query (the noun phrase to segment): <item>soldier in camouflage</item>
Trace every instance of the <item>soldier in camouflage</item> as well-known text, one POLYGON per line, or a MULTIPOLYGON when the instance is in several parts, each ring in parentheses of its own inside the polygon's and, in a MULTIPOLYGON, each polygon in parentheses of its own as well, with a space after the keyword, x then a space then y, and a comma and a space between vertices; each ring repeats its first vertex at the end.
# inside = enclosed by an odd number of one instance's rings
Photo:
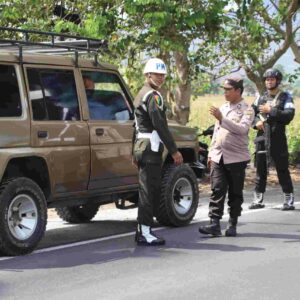
POLYGON ((165 63, 161 60, 157 58, 149 59, 146 64, 143 72, 146 78, 144 85, 135 98, 134 102, 135 108, 135 131, 133 139, 133 159, 139 170, 139 189, 138 212, 138 226, 135 238, 138 245, 161 245, 165 244, 165 240, 155 235, 151 229, 155 212, 158 208, 160 200, 161 188, 161 180, 162 154, 165 146, 171 155, 176 165, 183 163, 183 158, 176 145, 168 127, 165 111, 166 109, 163 98, 158 89, 163 85, 167 71, 165 63))
POLYGON ((289 170, 288 151, 287 140, 285 132, 285 127, 294 119, 295 109, 292 96, 290 94, 279 89, 282 78, 281 72, 276 69, 268 69, 263 75, 267 91, 261 96, 256 99, 253 105, 255 113, 254 127, 257 131, 256 146, 256 176, 254 196, 253 201, 249 208, 252 209, 264 208, 263 200, 266 187, 267 175, 267 158, 265 146, 265 139, 268 138, 265 134, 267 125, 269 128, 269 155, 274 161, 278 178, 284 194, 284 202, 281 210, 294 210, 294 199, 293 186, 289 170))

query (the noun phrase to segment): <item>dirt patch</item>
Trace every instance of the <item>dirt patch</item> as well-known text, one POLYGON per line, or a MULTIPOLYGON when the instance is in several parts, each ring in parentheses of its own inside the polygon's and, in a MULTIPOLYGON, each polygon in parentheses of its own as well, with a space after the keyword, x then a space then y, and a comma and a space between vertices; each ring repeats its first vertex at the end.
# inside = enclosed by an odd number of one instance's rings
MULTIPOLYGON (((253 189, 254 185, 255 177, 255 173, 256 171, 254 167, 250 167, 246 169, 245 186, 245 190, 249 190, 253 189)), ((209 195, 211 191, 210 188, 210 180, 209 176, 206 176, 206 177, 202 179, 200 184, 199 185, 200 193, 202 196, 205 195, 209 195)), ((267 185, 270 186, 275 186, 279 184, 276 171, 275 168, 270 168, 268 177, 267 181, 267 185)), ((293 182, 298 183, 300 182, 300 169, 296 167, 290 167, 290 171, 293 182)))

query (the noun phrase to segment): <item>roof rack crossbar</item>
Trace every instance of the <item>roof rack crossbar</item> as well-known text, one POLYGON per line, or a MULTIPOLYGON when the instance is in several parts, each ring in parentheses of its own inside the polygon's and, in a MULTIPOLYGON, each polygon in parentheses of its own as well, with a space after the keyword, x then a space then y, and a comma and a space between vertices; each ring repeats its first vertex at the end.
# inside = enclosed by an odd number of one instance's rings
MULTIPOLYGON (((78 53, 87 53, 92 54, 96 57, 99 53, 99 49, 107 47, 106 41, 93 38, 86 38, 86 37, 63 34, 33 30, 23 29, 4 27, 0 26, 0 31, 14 32, 24 34, 23 39, 10 39, 0 38, 0 48, 18 47, 23 49, 19 49, 19 54, 25 52, 26 52, 26 48, 31 47, 30 52, 35 47, 36 52, 39 52, 39 50, 47 48, 54 48, 59 49, 64 50, 69 53, 72 52, 75 54, 75 61, 78 61, 78 53), (50 36, 50 41, 42 42, 36 42, 30 40, 30 34, 40 35, 42 37, 48 38, 48 40, 50 36)), ((97 58, 94 59, 97 61, 97 58)))
POLYGON ((66 34, 57 33, 40 31, 36 30, 23 29, 6 27, 0 26, 0 31, 17 32, 27 34, 35 34, 47 36, 61 37, 65 38, 80 39, 84 39, 92 41, 97 41, 97 42, 101 41, 99 39, 82 37, 83 36, 78 36, 66 34))
MULTIPOLYGON (((20 45, 27 46, 35 46, 46 47, 59 48, 66 49, 70 51, 80 50, 83 51, 93 53, 98 53, 98 51, 93 49, 88 49, 84 47, 76 46, 68 46, 66 41, 66 45, 54 43, 56 44, 52 45, 52 43, 40 42, 22 41, 7 39, 0 39, 0 43, 5 43, 5 47, 9 46, 8 45, 8 43, 12 46, 16 46, 20 45)), ((1 44, 0 46, 1 48, 1 44)))

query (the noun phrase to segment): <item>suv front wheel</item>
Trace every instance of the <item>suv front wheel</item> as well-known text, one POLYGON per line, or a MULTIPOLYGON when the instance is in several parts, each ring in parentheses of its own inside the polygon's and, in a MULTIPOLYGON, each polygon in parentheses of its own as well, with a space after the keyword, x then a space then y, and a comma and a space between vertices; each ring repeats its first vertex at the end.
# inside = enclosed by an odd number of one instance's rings
POLYGON ((40 188, 35 182, 28 178, 21 177, 11 179, 1 184, 0 189, 0 252, 7 255, 20 255, 32 252, 43 236, 45 231, 47 220, 47 206, 44 194, 40 188))
POLYGON ((182 226, 187 225, 193 218, 197 210, 199 198, 199 192, 197 179, 192 169, 187 165, 184 164, 179 166, 171 165, 167 165, 164 167, 162 179, 162 190, 159 209, 156 218, 162 225, 182 226))

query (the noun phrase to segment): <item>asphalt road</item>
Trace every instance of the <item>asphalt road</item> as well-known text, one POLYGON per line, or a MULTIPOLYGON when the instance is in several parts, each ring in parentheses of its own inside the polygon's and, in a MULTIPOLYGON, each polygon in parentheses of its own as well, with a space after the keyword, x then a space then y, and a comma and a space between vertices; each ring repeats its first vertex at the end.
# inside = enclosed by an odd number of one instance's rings
MULTIPOLYGON (((282 201, 280 188, 272 188, 267 192, 266 209, 252 211, 246 210, 251 198, 251 193, 246 191, 245 196, 244 212, 238 227, 239 236, 234 238, 208 238, 198 232, 199 224, 207 223, 207 198, 201 198, 199 209, 192 225, 180 228, 156 228, 157 232, 168 240, 166 246, 157 248, 151 247, 137 247, 133 241, 136 211, 100 210, 96 218, 92 223, 84 225, 68 225, 54 219, 49 221, 47 232, 39 250, 30 255, 19 257, 0 257, 0 299, 147 299, 299 299, 300 287, 298 280, 300 269, 300 202, 296 202, 296 211, 282 212, 278 207, 282 201)), ((300 185, 295 185, 296 201, 300 195, 300 185)), ((221 226, 225 229, 228 216, 225 215, 221 226)))

